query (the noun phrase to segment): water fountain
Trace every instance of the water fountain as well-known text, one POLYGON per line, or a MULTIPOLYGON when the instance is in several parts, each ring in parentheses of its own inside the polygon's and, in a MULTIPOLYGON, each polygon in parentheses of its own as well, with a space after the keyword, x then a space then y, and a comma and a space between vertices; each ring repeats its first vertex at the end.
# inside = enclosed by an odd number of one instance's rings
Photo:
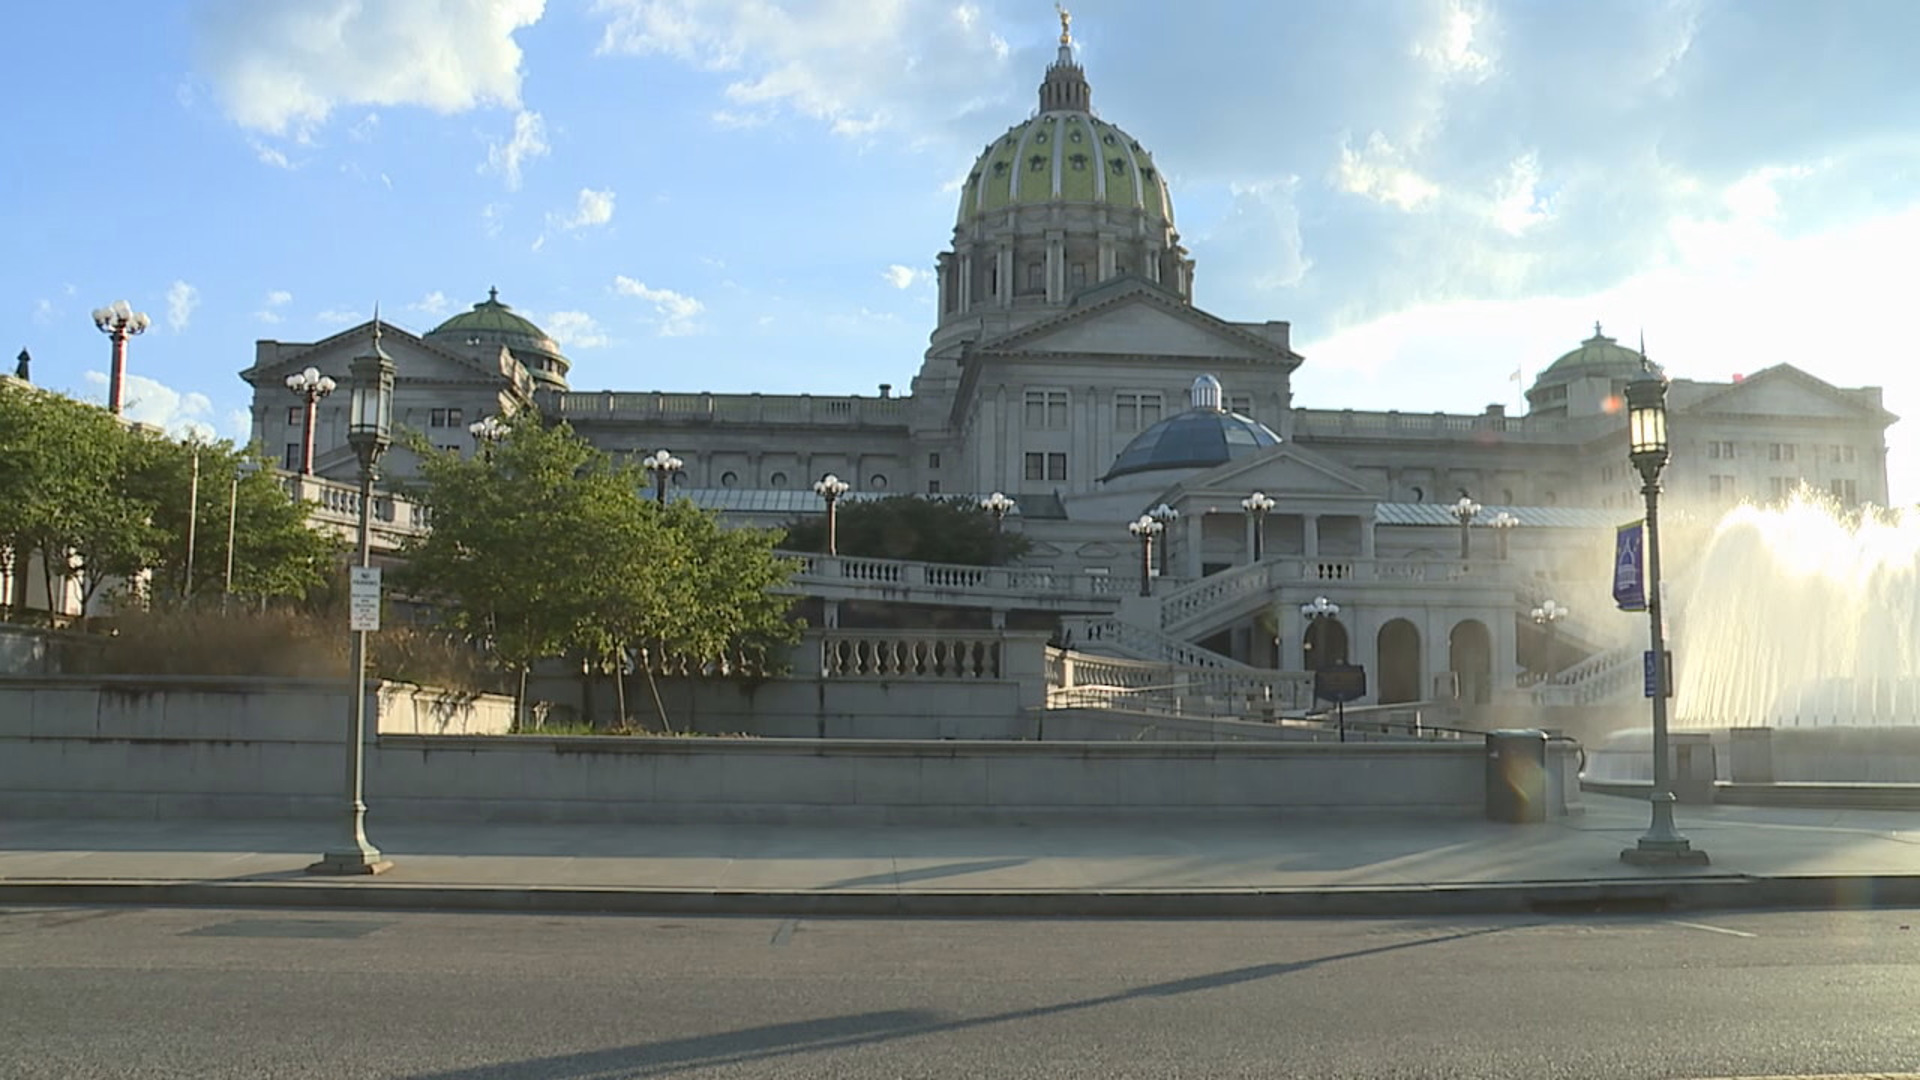
POLYGON ((1920 513, 1891 514, 1871 511, 1843 517, 1825 502, 1802 494, 1777 507, 1741 506, 1727 513, 1690 569, 1668 591, 1677 616, 1675 729, 1920 726, 1920 513))
MULTIPOLYGON (((1920 511, 1841 513, 1827 501, 1803 491, 1780 506, 1739 506, 1723 516, 1694 556, 1670 549, 1674 570, 1665 591, 1673 621, 1676 686, 1671 725, 1677 740, 1713 744, 1719 779, 1840 783, 1883 782, 1920 784, 1920 511)), ((1594 745, 1589 778, 1644 783, 1650 774, 1649 731, 1635 726, 1594 745)))

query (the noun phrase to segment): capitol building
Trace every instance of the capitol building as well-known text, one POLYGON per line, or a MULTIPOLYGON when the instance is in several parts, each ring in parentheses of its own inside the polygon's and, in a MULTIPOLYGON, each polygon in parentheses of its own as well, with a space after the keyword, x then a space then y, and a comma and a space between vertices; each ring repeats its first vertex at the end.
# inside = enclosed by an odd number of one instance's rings
MULTIPOLYGON (((1640 479, 1628 463, 1621 393, 1644 359, 1600 327, 1570 327, 1564 356, 1509 358, 1538 372, 1519 415, 1496 403, 1477 413, 1319 408, 1293 399, 1292 376, 1304 362, 1287 321, 1237 322, 1210 314, 1195 297, 1195 258, 1182 244, 1166 174, 1141 140, 1096 111, 1088 77, 1064 32, 1031 114, 987 141, 961 186, 950 246, 937 254, 937 320, 912 379, 859 396, 575 388, 561 347, 494 293, 424 334, 385 324, 381 343, 396 362, 395 422, 445 449, 474 452, 473 421, 535 409, 612 454, 636 460, 664 447, 684 461, 675 490, 744 524, 775 525, 824 510, 811 485, 829 472, 851 484, 850 498, 909 493, 977 499, 1001 491, 1018 503, 1005 522, 1032 542, 1023 564, 1078 583, 1106 604, 1060 623, 1126 654, 1165 660, 1294 669, 1345 659, 1368 667, 1373 699, 1487 701, 1524 683, 1529 671, 1560 670, 1644 635, 1644 621, 1611 611, 1605 585, 1614 526, 1641 517, 1640 479), (1141 545, 1128 526, 1159 507, 1164 527, 1143 583, 1141 545), (1575 613, 1545 641, 1529 613, 1550 597, 1575 613), (1325 596, 1340 614, 1304 620, 1299 608, 1325 596), (1479 506, 1463 526, 1455 507, 1464 495, 1479 506)), ((1675 510, 1704 517, 1741 501, 1778 499, 1804 483, 1847 504, 1887 502, 1884 430, 1894 421, 1876 388, 1838 388, 1783 361, 1731 382, 1673 381, 1669 395, 1673 456, 1665 487, 1675 510)), ((259 341, 251 367, 253 440, 298 469, 305 408, 286 391, 285 377, 313 366, 342 383, 372 329, 363 324, 317 342, 259 341)), ((342 393, 320 404, 314 432, 317 475, 354 479, 342 393)), ((981 620, 1030 617, 1014 602, 981 620)), ((385 468, 403 476, 413 464, 397 450, 385 468)))

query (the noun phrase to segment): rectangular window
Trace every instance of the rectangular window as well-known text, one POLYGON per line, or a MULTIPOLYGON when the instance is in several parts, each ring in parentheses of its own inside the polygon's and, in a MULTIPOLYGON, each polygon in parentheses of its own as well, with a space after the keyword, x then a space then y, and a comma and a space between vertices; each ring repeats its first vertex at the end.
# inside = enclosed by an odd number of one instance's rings
POLYGON ((928 480, 927 490, 928 494, 941 494, 941 482, 938 480, 928 480))
POLYGON ((1734 443, 1730 441, 1710 441, 1707 445, 1707 458, 1715 460, 1731 460, 1735 458, 1734 443))
POLYGON ((1251 395, 1242 394, 1228 396, 1228 408, 1230 412, 1250 417, 1253 417, 1253 400, 1251 395))
POLYGON ((1025 394, 1025 427, 1064 430, 1068 425, 1068 396, 1066 390, 1028 390, 1025 394))
POLYGON ((288 408, 288 418, 287 422, 289 426, 298 428, 304 426, 305 418, 304 414, 305 410, 303 406, 294 406, 288 408))
POLYGON ((1855 463, 1856 459, 1856 448, 1850 445, 1843 447, 1844 455, 1844 462, 1850 464, 1855 463))
POLYGON ((1791 492, 1793 484, 1791 478, 1778 476, 1770 477, 1770 497, 1774 500, 1782 500, 1791 492))
POLYGON ((1795 444, 1772 443, 1769 450, 1769 460, 1790 462, 1795 460, 1795 444))
POLYGON ((463 409, 459 408, 451 408, 447 410, 448 418, 447 426, 451 428, 461 428, 464 426, 463 419, 463 409))
POLYGON ((1844 505, 1851 505, 1857 501, 1857 490, 1856 481, 1849 479, 1836 479, 1831 482, 1830 489, 1832 495, 1844 505))
POLYGON ((1032 291, 1042 291, 1045 287, 1044 264, 1040 262, 1033 262, 1028 265, 1028 289, 1032 291))
POLYGON ((928 455, 928 468, 933 469, 937 469, 941 467, 941 458, 939 453, 935 452, 928 455))
POLYGON ((1713 496, 1725 499, 1732 499, 1735 495, 1735 478, 1730 475, 1710 475, 1708 479, 1709 483, 1709 493, 1713 496))
POLYGON ((445 428, 447 426, 447 409, 436 408, 430 410, 430 419, 429 426, 434 429, 445 428))
POLYGON ((1063 481, 1067 479, 1067 455, 1062 452, 1029 452, 1024 455, 1024 479, 1031 481, 1063 481))
POLYGON ((302 459, 303 446, 299 443, 288 443, 286 447, 283 463, 284 468, 289 471, 298 471, 303 464, 302 459))
POLYGON ((1069 272, 1069 285, 1076 287, 1084 286, 1087 282, 1087 268, 1085 262, 1076 262, 1071 264, 1069 272))
POLYGON ((1162 413, 1163 398, 1159 392, 1118 392, 1115 396, 1115 420, 1116 430, 1123 431, 1141 430, 1159 421, 1162 413))

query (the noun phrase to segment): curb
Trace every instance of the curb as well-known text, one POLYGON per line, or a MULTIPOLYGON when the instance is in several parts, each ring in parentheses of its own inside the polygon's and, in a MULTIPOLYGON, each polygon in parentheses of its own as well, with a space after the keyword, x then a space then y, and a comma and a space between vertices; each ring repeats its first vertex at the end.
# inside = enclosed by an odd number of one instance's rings
POLYGON ((1771 908, 1816 909, 1920 906, 1920 875, 1822 875, 1762 878, 1746 876, 1309 889, 1219 889, 1213 890, 865 892, 755 891, 486 886, 24 879, 0 881, 0 905, 106 905, 627 914, 973 918, 1001 917, 1186 918, 1512 914, 1603 914, 1771 908))

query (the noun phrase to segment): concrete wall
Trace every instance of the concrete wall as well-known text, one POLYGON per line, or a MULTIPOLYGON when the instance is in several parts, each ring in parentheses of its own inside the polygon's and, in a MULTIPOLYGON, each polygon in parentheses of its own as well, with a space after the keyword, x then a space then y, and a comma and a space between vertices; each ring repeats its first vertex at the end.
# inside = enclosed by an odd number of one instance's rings
MULTIPOLYGON (((801 819, 973 821, 1120 815, 1274 816, 1292 812, 1479 814, 1484 802, 1482 748, 1476 743, 1211 743, 838 740, 381 735, 368 750, 367 793, 373 815, 445 820, 646 821, 689 819, 774 822, 801 819)), ((0 814, 120 817, 318 817, 340 811, 344 704, 337 685, 259 680, 147 680, 0 680, 0 814)))
MULTIPOLYGON (((659 678, 661 698, 674 732, 708 734, 740 734, 785 738, 952 739, 1015 739, 1027 737, 1031 725, 1022 719, 1024 687, 1012 680, 989 680, 940 682, 790 678, 757 682, 659 678)), ((662 725, 644 677, 629 682, 628 710, 637 723, 656 731, 662 725)), ((530 696, 571 704, 580 700, 578 680, 541 679, 530 690, 530 696)), ((616 700, 611 682, 603 679, 595 685, 591 705, 596 724, 609 727, 615 718, 616 700)))

